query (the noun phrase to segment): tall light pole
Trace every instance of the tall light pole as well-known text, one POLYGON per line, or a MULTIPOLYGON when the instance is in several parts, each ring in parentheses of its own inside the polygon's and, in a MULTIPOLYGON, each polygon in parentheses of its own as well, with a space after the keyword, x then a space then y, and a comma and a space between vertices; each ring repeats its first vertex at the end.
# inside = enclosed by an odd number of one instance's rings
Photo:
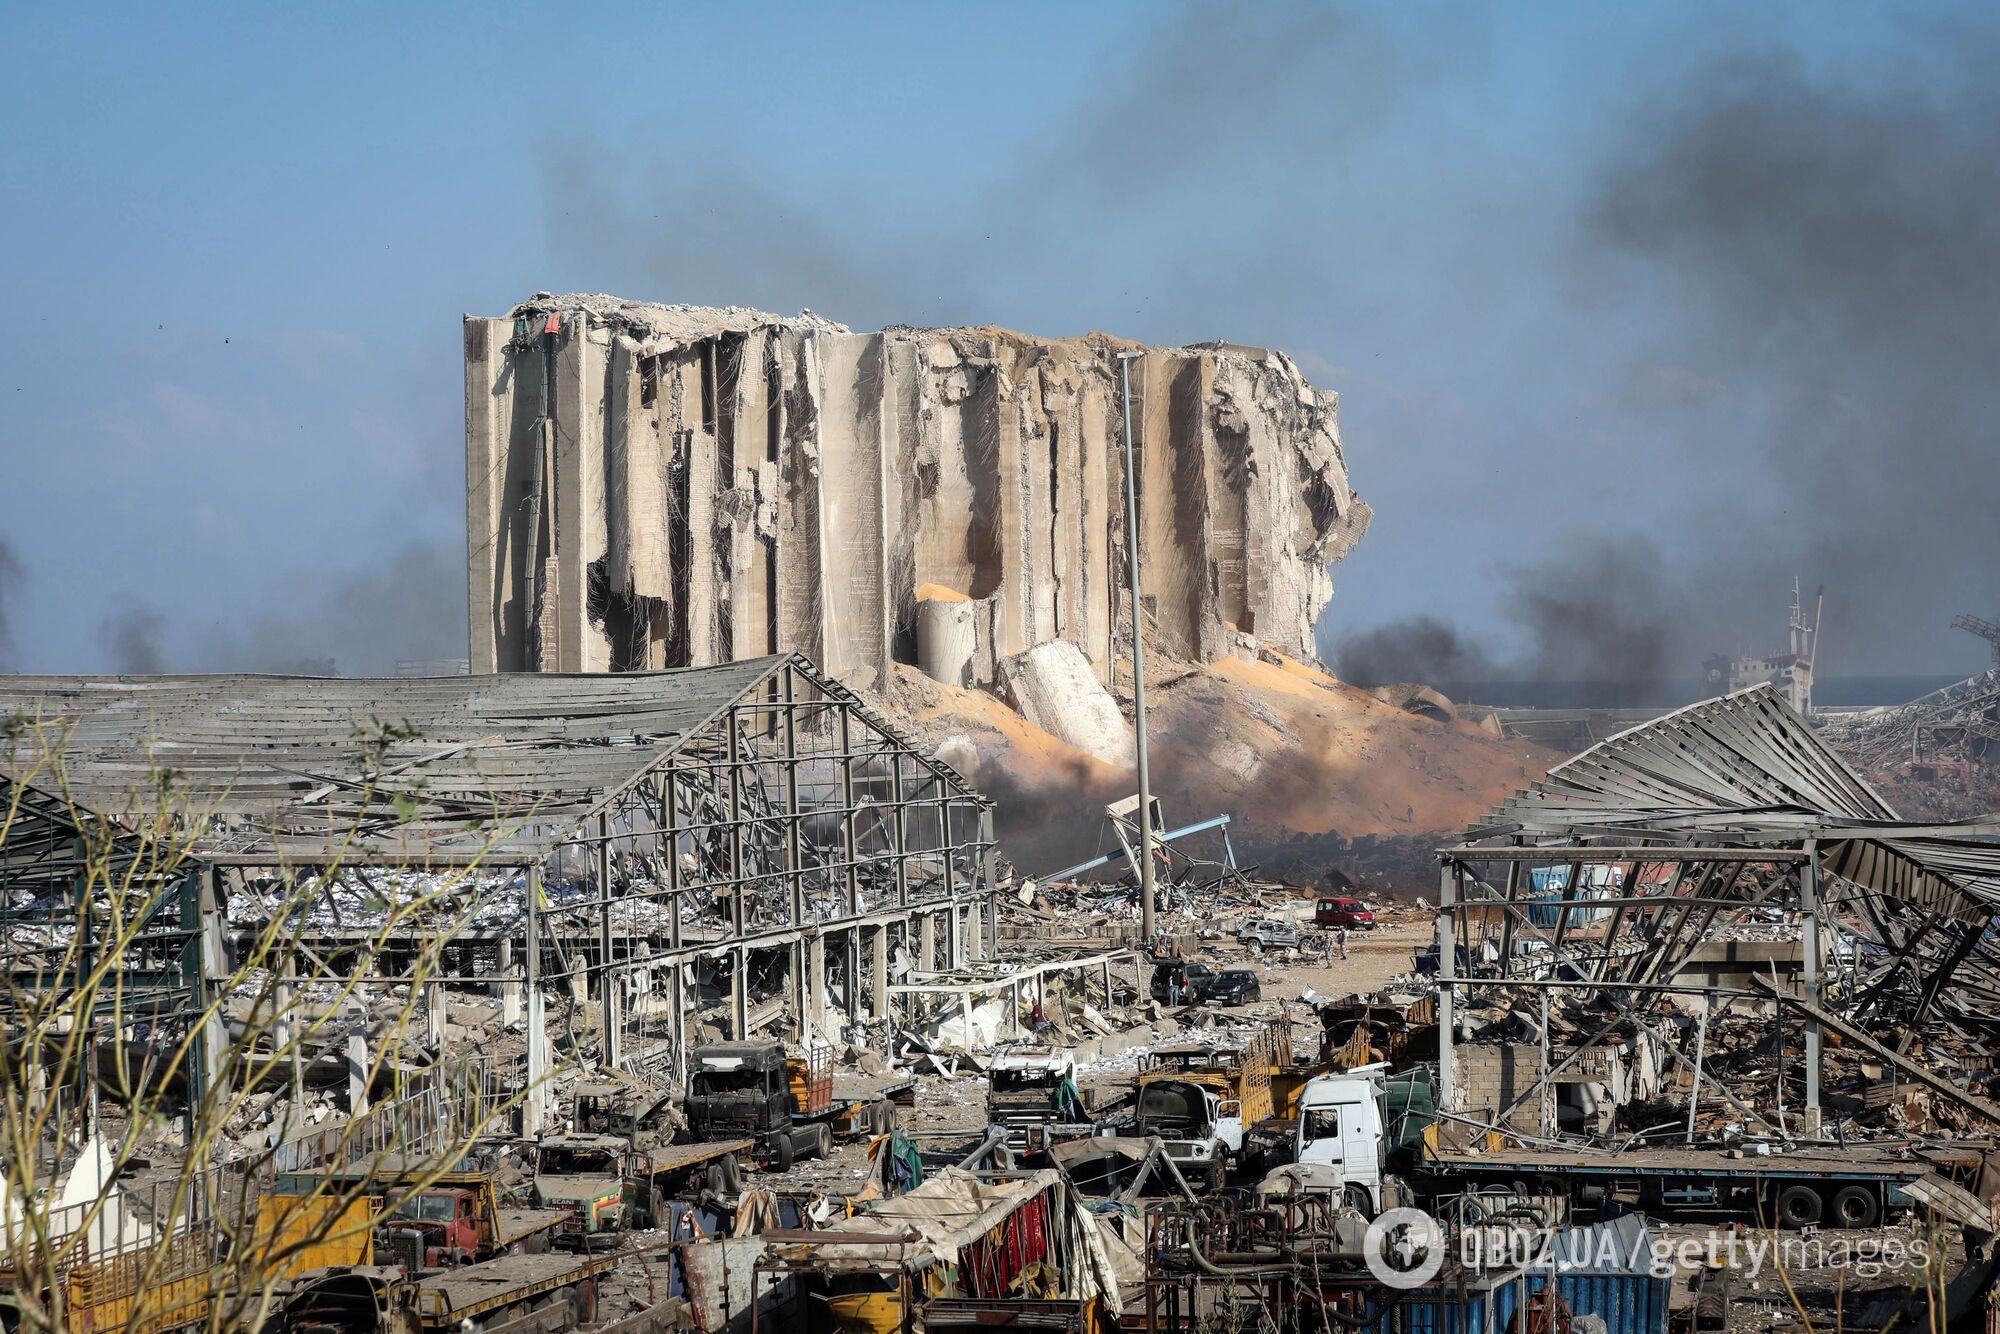
POLYGON ((1139 531, 1136 493, 1129 369, 1130 362, 1144 352, 1120 352, 1119 356, 1123 401, 1126 528, 1131 609, 1132 656, 1136 744, 1136 771, 1139 801, 1141 938, 1148 949, 1155 935, 1155 895, 1152 816, 1150 794, 1140 597, 1139 531))

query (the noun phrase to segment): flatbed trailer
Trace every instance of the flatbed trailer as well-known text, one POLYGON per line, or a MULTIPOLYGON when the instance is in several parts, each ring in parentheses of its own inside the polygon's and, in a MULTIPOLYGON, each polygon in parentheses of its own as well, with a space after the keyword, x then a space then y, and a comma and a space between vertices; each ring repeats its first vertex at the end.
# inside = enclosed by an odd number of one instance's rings
POLYGON ((1892 1209, 1909 1207, 1914 1201, 1907 1188, 1927 1177, 1952 1174, 1957 1162, 1940 1163, 1869 1145, 1844 1149, 1818 1148, 1760 1154, 1686 1148, 1657 1148, 1628 1151, 1505 1149, 1478 1152, 1433 1147, 1420 1158, 1413 1183, 1421 1197, 1435 1198, 1475 1187, 1505 1187, 1523 1194, 1566 1197, 1572 1206, 1592 1211, 1614 1203, 1656 1210, 1716 1210, 1736 1212, 1794 1229, 1819 1223, 1847 1227, 1871 1227, 1892 1209))
POLYGON ((668 1202, 693 1193, 697 1173, 704 1178, 702 1183, 719 1195, 732 1195, 741 1189, 741 1162, 754 1156, 755 1139, 747 1138, 669 1145, 635 1151, 629 1182, 633 1188, 635 1211, 641 1214, 649 1227, 659 1227, 667 1215, 668 1202))
POLYGON ((404 1334, 444 1334, 503 1316, 513 1319, 536 1310, 546 1310, 570 1327, 591 1322, 596 1314, 596 1280, 611 1261, 558 1253, 507 1255, 473 1265, 412 1273, 393 1267, 354 1267, 322 1271, 301 1281, 285 1301, 284 1326, 295 1334, 373 1334, 378 1330, 404 1334))

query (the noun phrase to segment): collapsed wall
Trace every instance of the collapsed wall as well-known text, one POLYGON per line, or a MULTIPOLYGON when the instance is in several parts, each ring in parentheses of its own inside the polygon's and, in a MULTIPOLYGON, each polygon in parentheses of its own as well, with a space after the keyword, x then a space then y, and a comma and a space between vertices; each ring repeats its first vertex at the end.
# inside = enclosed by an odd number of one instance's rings
POLYGON ((707 664, 796 649, 862 690, 886 687, 891 661, 917 665, 956 686, 993 684, 1002 660, 1054 639, 1074 642, 1102 681, 1118 656, 1125 564, 1118 353, 1143 351, 1130 370, 1146 609, 1169 652, 1207 662, 1263 644, 1311 657, 1314 622, 1333 592, 1327 567, 1363 535, 1370 512, 1350 489, 1338 432, 1336 395, 1312 388, 1284 354, 1221 343, 1150 349, 1102 335, 1048 341, 993 327, 854 333, 825 318, 542 294, 502 318, 465 318, 469 567, 474 671, 610 671, 707 664))

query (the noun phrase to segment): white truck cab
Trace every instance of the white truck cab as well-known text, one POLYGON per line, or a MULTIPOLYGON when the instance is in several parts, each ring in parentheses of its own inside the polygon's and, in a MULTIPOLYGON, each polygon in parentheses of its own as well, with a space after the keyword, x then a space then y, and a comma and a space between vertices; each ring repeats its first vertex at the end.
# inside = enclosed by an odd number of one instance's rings
POLYGON ((1300 1095, 1295 1161, 1307 1165, 1326 1165, 1339 1169, 1346 1201, 1373 1217, 1383 1209, 1383 1167, 1386 1139, 1380 1066, 1373 1066, 1337 1075, 1318 1076, 1307 1083, 1300 1095))
POLYGON ((1191 1080, 1168 1079, 1141 1084, 1131 1134, 1161 1137, 1165 1153, 1185 1173, 1199 1173, 1211 1186, 1219 1186, 1230 1164, 1243 1153, 1246 1126, 1240 1101, 1223 1097, 1191 1080))

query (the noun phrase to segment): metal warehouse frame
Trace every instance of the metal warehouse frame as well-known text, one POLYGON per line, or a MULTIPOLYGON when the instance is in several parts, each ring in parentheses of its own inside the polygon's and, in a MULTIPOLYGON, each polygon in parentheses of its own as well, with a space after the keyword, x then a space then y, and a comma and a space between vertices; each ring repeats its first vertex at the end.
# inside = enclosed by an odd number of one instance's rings
MULTIPOLYGON (((728 966, 732 1037, 752 1032, 752 965, 784 963, 795 1030, 805 1034, 824 1014, 829 965, 839 973, 850 1018, 889 1016, 891 950, 898 944, 915 972, 943 971, 984 956, 991 942, 992 804, 800 655, 788 654, 706 668, 610 675, 517 674, 376 680, 258 676, 0 678, 0 716, 28 719, 0 746, 0 771, 27 777, 58 751, 67 800, 116 821, 151 813, 163 772, 202 820, 195 840, 203 930, 220 936, 227 887, 274 875, 296 879, 331 867, 366 884, 382 874, 476 871, 488 878, 462 895, 493 893, 492 873, 521 884, 519 917, 455 933, 450 944, 489 959, 504 1002, 528 1001, 530 1126, 540 1123, 539 1086, 549 1060, 541 1020, 546 989, 561 980, 596 997, 602 1018, 601 1063, 618 1066, 624 998, 663 991, 676 1069, 686 1051, 685 988, 690 970, 707 960, 728 966)), ((355 932, 300 926, 294 948, 321 953, 353 948, 355 932)), ((355 960, 394 984, 392 957, 355 960)), ((69 900, 46 897, 36 907, 51 915, 75 911, 69 900)))
POLYGON ((1440 1083, 1449 1102, 1456 1094, 1454 1010, 1477 993, 1519 988, 1541 995, 1544 1059, 1536 1080, 1493 1118, 1500 1123, 1532 1097, 1547 1102, 1553 1082, 1609 1034, 1628 1025, 1654 1034, 1658 1050, 1692 1074, 1697 1097, 1708 1090, 1782 1139, 1820 1134, 1823 1027, 1870 1022, 1907 1035, 1932 1014, 1965 1024, 1985 1023, 2000 975, 2000 956, 1983 939, 2000 903, 2000 819, 1927 826, 1905 821, 1767 685, 1678 710, 1599 743, 1503 803, 1456 844, 1439 850, 1440 1083), (1655 1007, 1670 995, 1774 1002, 1804 1019, 1804 1105, 1791 1123, 1780 1108, 1755 1108, 1703 1066, 1700 1039, 1691 1060, 1657 1025, 1655 1007), (1797 991, 1726 987, 1674 979, 1719 916, 1760 906, 1798 914, 1803 936, 1797 991), (1565 1053, 1549 1051, 1548 1012, 1552 1000, 1583 995, 1608 1002, 1615 1013, 1565 1053), (1880 957, 1849 960, 1845 977, 1827 975, 1824 945, 1836 914, 1873 936, 1880 957), (1585 889, 1585 867, 1622 867, 1622 889, 1608 897, 1585 889), (1527 884, 1531 867, 1561 868, 1561 888, 1536 890, 1527 884), (1495 946, 1491 967, 1468 971, 1474 939, 1495 946), (1608 913, 1603 930, 1578 931, 1582 915, 1608 913), (1555 910, 1553 925, 1537 924, 1530 907, 1555 910), (1529 954, 1517 946, 1531 937, 1547 948, 1529 954))

